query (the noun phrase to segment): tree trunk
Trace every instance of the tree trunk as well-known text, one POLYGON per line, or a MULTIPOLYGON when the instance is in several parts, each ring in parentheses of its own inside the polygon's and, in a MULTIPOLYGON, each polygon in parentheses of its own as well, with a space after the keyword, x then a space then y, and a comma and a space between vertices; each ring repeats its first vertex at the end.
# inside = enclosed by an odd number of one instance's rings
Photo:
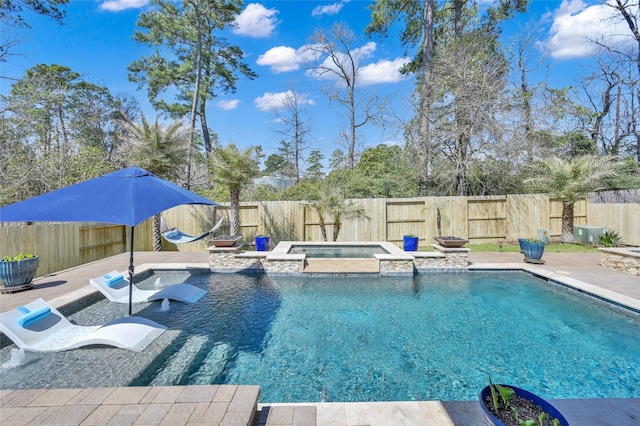
POLYGON ((429 186, 429 168, 431 157, 429 130, 430 126, 429 118, 430 114, 430 93, 431 73, 434 51, 434 27, 435 5, 434 0, 426 0, 423 12, 423 28, 422 63, 420 89, 420 97, 419 120, 418 138, 421 167, 420 180, 419 186, 421 195, 427 195, 429 186))
POLYGON ((321 232, 323 239, 323 241, 327 242, 327 237, 326 226, 323 218, 320 218, 319 220, 319 224, 321 232))
POLYGON ((333 235, 332 235, 334 243, 336 241, 337 241, 338 236, 341 229, 341 223, 339 222, 335 222, 333 225, 333 235))
POLYGON ((163 251, 163 245, 161 233, 161 216, 162 215, 158 214, 153 216, 153 251, 163 251))
POLYGON ((230 188, 230 234, 233 236, 237 236, 239 232, 239 228, 240 220, 239 216, 240 193, 240 189, 230 188))
POLYGON ((561 243, 575 243, 575 240, 573 232, 574 220, 574 204, 563 202, 562 216, 562 220, 561 243))

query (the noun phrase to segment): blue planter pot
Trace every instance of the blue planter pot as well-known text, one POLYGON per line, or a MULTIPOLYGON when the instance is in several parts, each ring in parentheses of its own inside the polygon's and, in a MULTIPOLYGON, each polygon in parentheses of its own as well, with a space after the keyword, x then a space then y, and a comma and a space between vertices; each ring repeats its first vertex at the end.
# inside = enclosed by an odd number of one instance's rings
POLYGON ((418 247, 418 242, 419 238, 418 237, 414 237, 404 236, 403 239, 403 245, 404 251, 417 251, 418 247))
POLYGON ((526 240, 525 238, 519 238, 518 240, 520 248, 520 251, 522 254, 523 250, 523 242, 527 241, 526 240))
MULTIPOLYGON (((562 426, 569 426, 569 423, 559 410, 547 401, 540 397, 526 390, 514 386, 502 384, 501 386, 510 388, 514 390, 515 394, 534 403, 539 406, 553 418, 557 418, 562 426)), ((497 419, 491 410, 486 405, 484 401, 486 397, 491 398, 491 391, 489 386, 485 386, 480 393, 479 398, 479 402, 488 424, 495 426, 506 426, 501 421, 497 419)))
POLYGON ((35 276, 39 263, 39 256, 18 261, 0 261, 0 285, 5 288, 13 288, 22 287, 30 284, 35 276))
POLYGON ((270 241, 270 237, 268 236, 258 236, 255 238, 255 242, 256 250, 259 251, 269 251, 270 241))
POLYGON ((544 251, 545 245, 543 242, 533 242, 525 240, 519 241, 521 248, 525 258, 525 261, 534 261, 539 262, 541 259, 544 251))

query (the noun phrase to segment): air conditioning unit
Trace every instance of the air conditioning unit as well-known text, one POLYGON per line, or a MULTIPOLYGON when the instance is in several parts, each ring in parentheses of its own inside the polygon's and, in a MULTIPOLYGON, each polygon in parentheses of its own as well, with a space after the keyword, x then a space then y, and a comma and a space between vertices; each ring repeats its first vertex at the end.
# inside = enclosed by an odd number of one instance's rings
POLYGON ((600 237, 606 232, 606 228, 595 226, 574 226, 574 237, 577 242, 583 244, 587 245, 591 245, 598 244, 600 237))

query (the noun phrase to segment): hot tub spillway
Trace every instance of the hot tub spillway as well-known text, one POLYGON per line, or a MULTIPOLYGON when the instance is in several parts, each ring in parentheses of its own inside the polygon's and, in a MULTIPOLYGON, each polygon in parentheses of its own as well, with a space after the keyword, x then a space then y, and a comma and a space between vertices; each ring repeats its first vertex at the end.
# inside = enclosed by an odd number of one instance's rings
POLYGON ((358 258, 312 258, 306 257, 305 266, 303 272, 306 274, 317 274, 321 273, 334 274, 347 274, 354 273, 377 274, 379 273, 379 265, 377 259, 358 258))

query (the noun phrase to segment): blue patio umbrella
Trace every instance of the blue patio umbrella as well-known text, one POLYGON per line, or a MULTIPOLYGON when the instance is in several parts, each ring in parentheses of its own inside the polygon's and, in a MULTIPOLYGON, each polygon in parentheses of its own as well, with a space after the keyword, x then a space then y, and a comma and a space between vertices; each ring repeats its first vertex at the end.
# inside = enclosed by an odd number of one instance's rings
POLYGON ((175 206, 187 204, 214 205, 218 204, 170 182, 162 179, 143 169, 136 167, 129 167, 124 169, 0 208, 0 222, 27 222, 31 221, 70 222, 83 221, 109 223, 130 226, 131 232, 131 244, 129 274, 130 291, 129 314, 132 310, 131 303, 134 263, 133 259, 134 245, 134 228, 138 223, 175 206))

